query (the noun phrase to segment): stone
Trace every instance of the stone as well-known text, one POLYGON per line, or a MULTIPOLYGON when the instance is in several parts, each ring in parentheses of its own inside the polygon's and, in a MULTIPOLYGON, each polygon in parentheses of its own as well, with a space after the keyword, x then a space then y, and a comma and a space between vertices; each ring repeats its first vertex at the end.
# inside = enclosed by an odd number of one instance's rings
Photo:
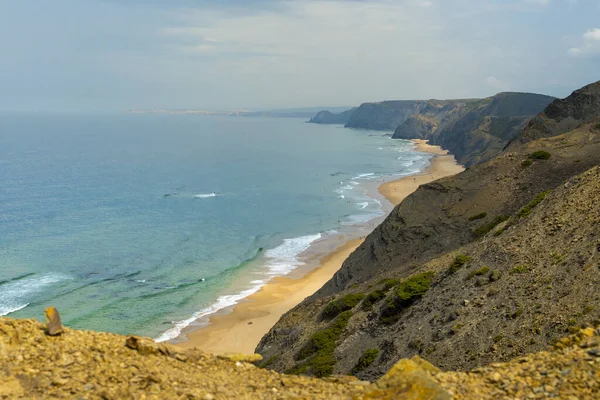
POLYGON ((62 334, 64 330, 58 310, 54 307, 49 307, 44 310, 46 321, 46 333, 51 336, 56 336, 62 334))
POLYGON ((431 374, 441 372, 436 367, 417 356, 412 359, 404 359, 395 364, 390 371, 374 384, 366 388, 365 399, 385 398, 419 399, 442 400, 448 400, 453 397, 432 378, 431 374))

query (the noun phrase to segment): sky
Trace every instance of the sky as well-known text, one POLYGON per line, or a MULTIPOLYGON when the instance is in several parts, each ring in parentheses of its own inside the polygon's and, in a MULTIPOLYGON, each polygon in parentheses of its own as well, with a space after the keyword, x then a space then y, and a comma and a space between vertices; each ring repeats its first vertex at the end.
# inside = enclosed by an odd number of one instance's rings
POLYGON ((354 106, 364 102, 400 99, 487 97, 501 91, 528 91, 564 97, 577 88, 600 79, 600 0, 297 0, 293 1, 267 0, 0 0, 0 110, 112 110, 135 109, 194 109, 215 110, 288 108, 318 106, 354 106))

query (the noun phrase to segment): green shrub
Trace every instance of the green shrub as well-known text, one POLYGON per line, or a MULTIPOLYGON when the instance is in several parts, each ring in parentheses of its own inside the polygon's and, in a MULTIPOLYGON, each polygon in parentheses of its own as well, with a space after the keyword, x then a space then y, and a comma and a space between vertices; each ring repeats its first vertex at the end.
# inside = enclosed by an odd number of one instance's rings
POLYGON ((463 254, 458 254, 455 258, 450 266, 448 270, 450 273, 454 273, 458 271, 461 267, 468 263, 472 260, 472 258, 468 256, 463 254))
POLYGON ((457 334, 463 326, 463 324, 459 323, 455 325, 451 328, 451 333, 453 334, 457 334))
POLYGON ((530 268, 529 266, 525 265, 517 265, 515 266, 508 272, 512 275, 516 274, 520 274, 529 272, 530 268))
POLYGON ((487 212, 483 212, 472 216, 467 219, 470 221, 472 221, 482 219, 486 217, 487 216, 487 212))
POLYGON ((313 374, 319 377, 331 375, 336 361, 334 357, 334 351, 336 347, 336 343, 339 339, 346 328, 349 320, 352 316, 352 311, 344 311, 333 321, 329 325, 326 329, 314 333, 311 337, 295 356, 295 360, 302 360, 310 356, 315 355, 304 364, 306 368, 300 373, 304 373, 310 367, 313 374))
POLYGON ((498 216, 496 217, 491 221, 481 226, 473 231, 473 233, 476 238, 480 238, 484 236, 501 223, 509 219, 509 216, 505 216, 501 215, 503 216, 498 216))
POLYGON ((355 294, 348 294, 338 299, 334 300, 327 304, 322 313, 322 317, 325 319, 332 319, 341 313, 345 311, 349 310, 353 308, 365 298, 365 294, 361 293, 355 294))
POLYGON ((551 154, 545 151, 536 151, 532 153, 531 153, 528 158, 534 160, 546 160, 550 159, 551 155, 551 154))
POLYGON ((384 308, 382 309, 381 318, 382 322, 389 324, 396 322, 399 317, 400 312, 409 306, 424 295, 429 290, 434 274, 431 272, 426 272, 411 276, 403 281, 394 289, 394 293, 389 297, 384 308))
POLYGON ((600 123, 596 123, 594 126, 595 129, 600 130, 600 123))
POLYGON ((383 290, 387 292, 389 290, 400 283, 400 281, 399 279, 391 278, 389 279, 384 279, 380 280, 377 284, 383 284, 383 290))
POLYGON ((362 305, 364 309, 369 309, 375 304, 382 300, 382 299, 386 297, 386 292, 382 290, 375 290, 371 292, 367 294, 367 295, 363 301, 363 305, 362 305))
POLYGON ((262 368, 266 368, 268 367, 277 361, 279 357, 279 355, 274 355, 259 365, 261 369, 262 368))
POLYGON ((533 208, 535 208, 538 204, 542 202, 547 195, 551 193, 551 190, 547 190, 549 191, 542 192, 537 195, 536 198, 529 203, 518 212, 518 217, 521 218, 526 216, 530 214, 533 208))
POLYGON ((309 365, 305 364, 297 364, 283 372, 286 374, 293 375, 297 375, 304 374, 307 370, 309 365))
POLYGON ((500 271, 496 270, 495 270, 491 272, 489 276, 489 281, 492 282, 497 281, 500 279, 501 275, 500 271))
POLYGON ((531 166, 533 162, 530 160, 526 160, 521 163, 522 168, 523 167, 527 167, 531 166))
POLYGON ((380 351, 378 348, 373 348, 371 349, 367 349, 359 359, 357 363, 352 370, 352 374, 355 375, 360 372, 361 372, 367 368, 376 360, 379 355, 380 351))
POLYGON ((468 275, 467 279, 471 279, 476 276, 480 276, 485 274, 489 272, 490 268, 487 266, 485 266, 475 271, 473 271, 468 275))

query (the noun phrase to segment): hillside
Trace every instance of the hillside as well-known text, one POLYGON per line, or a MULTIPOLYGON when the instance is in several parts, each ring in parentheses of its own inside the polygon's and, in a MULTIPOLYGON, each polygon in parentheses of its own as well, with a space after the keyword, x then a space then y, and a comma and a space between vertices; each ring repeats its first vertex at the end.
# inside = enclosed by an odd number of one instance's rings
POLYGON ((264 364, 257 355, 214 356, 194 350, 182 350, 173 346, 154 343, 151 339, 132 336, 128 337, 113 334, 65 329, 61 336, 48 336, 44 325, 34 320, 16 320, 0 317, 0 398, 17 399, 52 399, 63 398, 96 399, 197 399, 205 400, 224 399, 385 399, 400 398, 440 400, 477 398, 484 399, 500 396, 523 397, 530 395, 546 396, 553 394, 565 397, 576 394, 579 399, 589 398, 600 389, 600 380, 589 380, 600 373, 600 363, 592 362, 600 357, 600 329, 588 328, 560 341, 552 352, 543 352, 505 364, 466 373, 445 373, 418 357, 400 361, 385 376, 373 383, 359 380, 353 377, 335 377, 324 379, 284 375, 258 367, 253 364, 264 364), (524 378, 535 380, 535 384, 524 384, 524 378), (565 367, 571 372, 567 379, 563 378, 565 367))
MULTIPOLYGON (((393 210, 386 219, 344 263, 341 269, 323 288, 285 315, 263 339, 256 350, 266 358, 278 356, 269 368, 311 374, 331 368, 332 373, 351 373, 361 357, 370 355, 370 364, 354 374, 362 378, 374 379, 382 375, 398 360, 418 354, 443 369, 466 370, 543 349, 571 330, 600 318, 598 287, 600 283, 600 217, 597 206, 600 196, 600 123, 595 114, 596 94, 583 100, 577 92, 560 102, 563 108, 582 116, 583 125, 564 133, 528 141, 532 124, 520 132, 508 151, 487 162, 476 165, 455 176, 424 185, 393 210), (327 354, 318 351, 323 336, 327 337, 327 354), (332 337, 331 328, 339 324, 332 337)), ((551 120, 555 106, 551 105, 536 118, 551 120)), ((598 82, 585 89, 585 93, 596 93, 598 82)), ((502 107, 495 106, 496 113, 503 114, 502 107)))
POLYGON ((318 113, 308 121, 309 123, 326 124, 346 124, 348 121, 351 115, 357 108, 351 108, 353 109, 346 110, 340 113, 333 113, 328 110, 323 110, 318 113))
POLYGON ((403 139, 428 139, 431 144, 438 145, 452 152, 461 164, 468 166, 488 160, 500 152, 525 126, 531 118, 543 110, 554 98, 549 96, 527 93, 501 93, 485 99, 449 100, 386 101, 375 103, 365 103, 354 109, 348 110, 340 114, 335 114, 328 111, 321 111, 308 122, 315 123, 339 123, 351 128, 395 131, 392 138, 403 139))
POLYGON ((555 98, 548 96, 526 93, 500 93, 488 98, 471 102, 463 106, 444 112, 425 112, 410 118, 396 128, 393 138, 411 139, 417 138, 430 140, 431 144, 438 145, 452 152, 462 165, 470 166, 485 161, 496 155, 523 129, 530 119, 543 110, 555 98))
POLYGON ((404 100, 400 101, 386 101, 375 103, 363 103, 352 113, 345 127, 378 130, 388 130, 392 131, 412 117, 419 114, 439 114, 443 115, 453 111, 457 108, 461 108, 475 100, 404 100))

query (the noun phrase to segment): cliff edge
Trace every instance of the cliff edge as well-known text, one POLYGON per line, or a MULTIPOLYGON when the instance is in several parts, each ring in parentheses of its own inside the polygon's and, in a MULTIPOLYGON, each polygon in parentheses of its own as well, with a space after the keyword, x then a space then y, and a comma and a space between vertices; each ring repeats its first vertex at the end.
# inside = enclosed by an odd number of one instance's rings
POLYGON ((252 365, 261 358, 256 355, 213 356, 193 350, 182 350, 172 346, 154 343, 151 339, 96 332, 65 329, 57 336, 47 336, 46 327, 37 321, 0 318, 0 399, 46 399, 67 398, 90 399, 274 399, 388 399, 397 398, 435 400, 516 397, 540 398, 555 395, 565 398, 572 394, 581 399, 589 398, 600 389, 600 329, 588 328, 558 342, 554 350, 465 373, 444 372, 419 357, 399 361, 385 376, 373 383, 343 376, 321 379, 284 375, 252 365))

